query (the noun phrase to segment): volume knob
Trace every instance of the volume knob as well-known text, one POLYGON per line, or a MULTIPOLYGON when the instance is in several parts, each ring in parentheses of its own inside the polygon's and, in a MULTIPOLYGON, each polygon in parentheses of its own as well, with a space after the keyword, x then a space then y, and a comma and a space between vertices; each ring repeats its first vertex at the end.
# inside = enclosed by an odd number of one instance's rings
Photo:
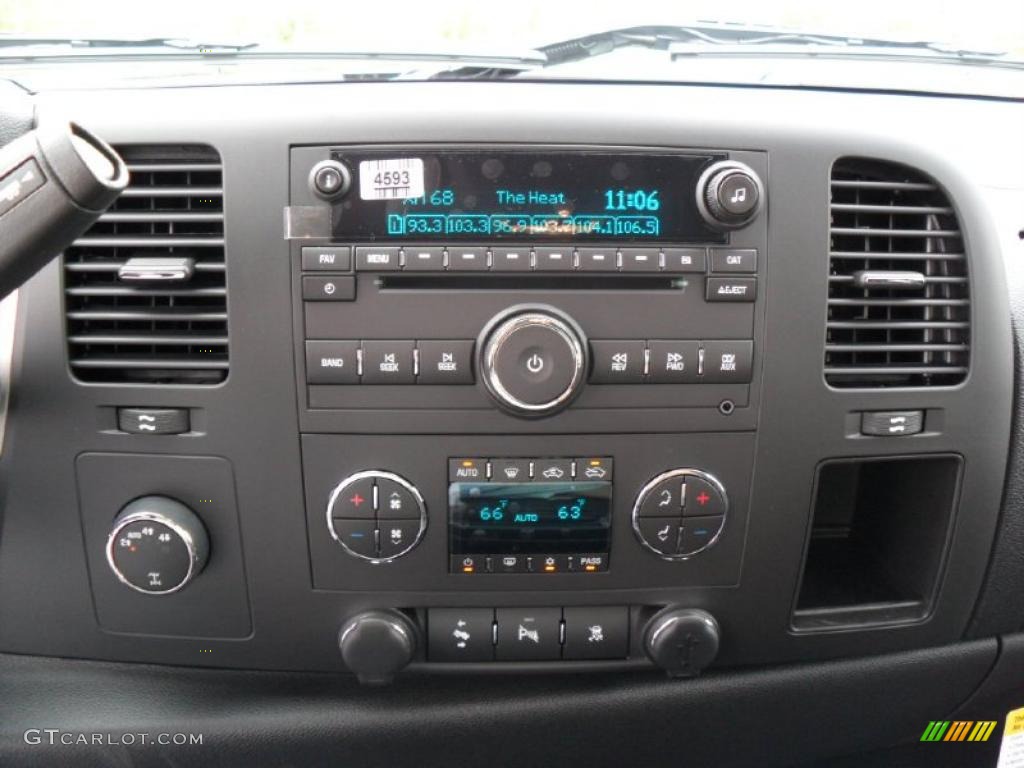
POLYGON ((702 173, 697 185, 697 205, 704 219, 714 228, 720 230, 738 229, 751 222, 759 213, 764 195, 761 181, 753 170, 744 164, 732 161, 724 161, 713 164, 702 173))

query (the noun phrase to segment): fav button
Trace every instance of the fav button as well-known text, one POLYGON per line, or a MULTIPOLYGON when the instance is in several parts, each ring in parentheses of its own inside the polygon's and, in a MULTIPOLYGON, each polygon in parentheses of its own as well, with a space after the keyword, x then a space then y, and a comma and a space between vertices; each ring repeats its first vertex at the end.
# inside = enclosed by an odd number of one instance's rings
POLYGON ((534 660, 557 660, 561 655, 560 638, 561 608, 509 609, 499 608, 496 613, 498 628, 497 659, 517 661, 534 660))
POLYGON ((308 271, 330 271, 345 272, 350 271, 352 267, 350 246, 304 246, 301 250, 302 269, 308 271))

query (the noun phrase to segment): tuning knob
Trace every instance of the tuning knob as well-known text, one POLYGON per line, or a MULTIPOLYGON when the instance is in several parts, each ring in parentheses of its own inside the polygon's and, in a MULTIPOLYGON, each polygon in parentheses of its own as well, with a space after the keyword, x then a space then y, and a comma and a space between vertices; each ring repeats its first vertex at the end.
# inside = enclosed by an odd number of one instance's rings
POLYGON ((645 631, 644 638, 645 651, 652 662, 664 670, 672 677, 691 677, 697 675, 713 661, 718 652, 720 633, 719 626, 711 614, 699 609, 669 608, 659 613, 651 619, 645 631))
POLYGON ((484 382, 490 394, 501 407, 515 415, 527 417, 537 417, 550 415, 568 406, 582 386, 586 368, 586 344, 581 330, 570 319, 545 308, 531 308, 523 307, 498 316, 485 328, 479 364, 484 382))
POLYGON ((339 633, 339 645, 343 661, 363 684, 380 685, 390 683, 396 674, 412 660, 416 647, 416 633, 408 619, 396 611, 369 611, 349 619, 342 627, 339 633))
POLYGON ((738 229, 751 222, 759 213, 764 195, 761 181, 753 170, 744 164, 732 161, 721 161, 713 164, 702 173, 697 185, 697 205, 704 219, 715 229, 722 230, 738 229))
POLYGON ((209 541, 206 530, 197 515, 186 505, 172 498, 154 495, 137 499, 124 507, 115 519, 107 544, 107 559, 110 567, 121 582, 135 591, 150 595, 167 595, 181 590, 201 572, 207 562, 209 551, 209 541))

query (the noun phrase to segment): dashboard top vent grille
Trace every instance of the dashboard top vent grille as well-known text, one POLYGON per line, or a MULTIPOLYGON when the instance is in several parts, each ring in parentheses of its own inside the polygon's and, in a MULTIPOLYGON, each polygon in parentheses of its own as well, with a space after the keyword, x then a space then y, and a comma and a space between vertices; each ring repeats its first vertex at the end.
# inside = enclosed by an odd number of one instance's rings
POLYGON ((117 146, 130 171, 129 186, 111 208, 64 253, 65 302, 70 365, 75 376, 82 381, 153 384, 217 384, 228 374, 228 334, 221 158, 212 147, 200 146, 117 146), (162 272, 162 265, 174 265, 179 275, 144 279, 145 272, 162 272))
POLYGON ((898 164, 858 158, 842 158, 833 165, 831 180, 831 213, 825 378, 832 387, 853 388, 949 386, 963 382, 969 370, 970 302, 967 261, 962 235, 951 202, 935 182, 918 171, 898 164))

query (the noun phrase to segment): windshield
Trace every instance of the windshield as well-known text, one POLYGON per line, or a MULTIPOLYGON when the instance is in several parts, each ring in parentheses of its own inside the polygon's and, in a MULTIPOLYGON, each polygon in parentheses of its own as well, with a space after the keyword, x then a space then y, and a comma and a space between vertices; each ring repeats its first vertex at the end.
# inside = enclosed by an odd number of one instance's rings
POLYGON ((179 0, 155 3, 142 0, 105 0, 88 4, 77 0, 0 0, 0 32, 16 35, 143 38, 181 38, 199 42, 246 41, 273 47, 302 47, 393 50, 398 47, 433 48, 460 45, 534 48, 559 40, 611 29, 644 25, 687 25, 702 20, 782 27, 826 34, 939 42, 960 48, 1024 52, 1024 3, 1003 0, 860 0, 845 3, 804 0, 773 2, 765 0, 692 0, 675 4, 662 0, 590 0, 584 3, 555 3, 548 0, 517 0, 513 2, 488 2, 484 0, 450 0, 328 3, 294 0, 284 3, 257 3, 250 0, 179 0))

